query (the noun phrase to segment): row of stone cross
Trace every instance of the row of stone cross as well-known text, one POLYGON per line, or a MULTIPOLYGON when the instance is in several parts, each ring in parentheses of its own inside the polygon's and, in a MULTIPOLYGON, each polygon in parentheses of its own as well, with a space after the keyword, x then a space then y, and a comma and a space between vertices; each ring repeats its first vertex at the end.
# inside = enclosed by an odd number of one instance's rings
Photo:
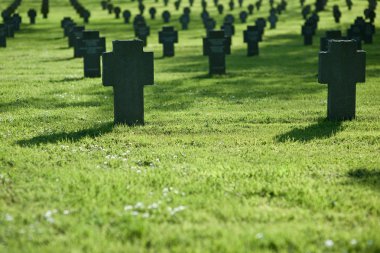
POLYGON ((22 20, 21 16, 19 14, 15 13, 17 9, 21 3, 21 0, 15 0, 4 10, 3 10, 1 14, 3 19, 4 24, 0 24, 0 47, 4 47, 4 49, 7 45, 7 38, 14 38, 16 32, 20 30, 20 27, 22 20))
MULTIPOLYGON (((108 11, 109 15, 110 14, 114 13, 116 19, 120 18, 121 11, 125 23, 129 24, 132 15, 130 10, 125 10, 122 12, 121 8, 117 6, 115 7, 111 2, 103 1, 101 3, 103 9, 108 11)), ((270 14, 268 20, 271 24, 271 28, 275 27, 278 20, 277 14, 279 15, 286 10, 287 4, 286 0, 282 0, 281 3, 274 7, 274 1, 270 0, 271 9, 270 10, 270 14)), ((203 9, 201 13, 201 17, 205 27, 208 31, 215 28, 216 22, 209 14, 206 8, 208 2, 202 1, 202 5, 203 9)), ((190 22, 190 18, 191 8, 186 6, 183 10, 183 14, 179 17, 179 21, 181 24, 183 30, 187 30, 190 22)), ((241 11, 239 14, 239 18, 242 23, 246 23, 248 16, 253 14, 254 7, 253 3, 248 6, 248 11, 241 11)), ((145 5, 143 5, 142 1, 139 1, 139 6, 140 14, 136 15, 134 20, 139 19, 145 21, 143 14, 145 9, 145 5)), ((168 10, 164 10, 161 16, 164 23, 169 23, 171 19, 171 14, 168 10)), ((156 18, 157 11, 155 7, 151 7, 149 10, 149 15, 152 20, 156 18)), ((213 1, 218 8, 219 14, 223 14, 223 5, 219 4, 217 0, 213 1)), ((262 2, 262 0, 256 2, 256 8, 259 10, 262 2)), ((238 2, 242 5, 242 0, 238 2)), ((233 6, 233 1, 231 1, 231 2, 233 6)))
MULTIPOLYGON (((373 36, 375 32, 374 20, 376 16, 375 8, 376 10, 376 4, 373 4, 373 0, 369 0, 369 7, 364 11, 365 17, 357 17, 354 22, 347 30, 347 36, 343 37, 340 31, 337 33, 331 33, 332 37, 329 39, 352 39, 356 41, 358 45, 358 49, 361 49, 361 45, 362 41, 367 44, 371 44, 373 40, 373 36), (368 23, 365 19, 369 20, 368 23)), ((318 26, 319 18, 317 12, 313 12, 308 18, 307 16, 305 22, 301 29, 301 33, 304 38, 304 45, 312 45, 313 41, 313 37, 315 34, 318 26)), ((334 11, 337 8, 333 8, 334 11)))

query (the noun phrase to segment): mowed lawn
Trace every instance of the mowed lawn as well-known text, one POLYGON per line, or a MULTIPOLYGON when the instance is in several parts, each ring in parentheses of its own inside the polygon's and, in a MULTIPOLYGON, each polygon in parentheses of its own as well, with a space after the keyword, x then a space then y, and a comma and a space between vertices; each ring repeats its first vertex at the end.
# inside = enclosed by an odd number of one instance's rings
MULTIPOLYGON (((162 47, 158 42, 158 32, 163 24, 160 14, 167 8, 172 14, 171 24, 180 30, 178 19, 188 1, 183 0, 180 11, 175 11, 173 0, 165 8, 162 2, 145 1, 145 17, 152 30, 146 50, 155 52, 155 86, 145 87, 145 127, 113 126, 113 88, 102 86, 101 78, 83 79, 83 59, 73 59, 73 48, 69 50, 59 22, 65 16, 69 16, 81 24, 81 19, 67 1, 50 0, 50 17, 44 21, 39 13, 36 25, 29 25, 26 13, 29 8, 40 9, 41 1, 23 0, 18 10, 23 18, 22 30, 12 39, 8 39, 8 48, 0 48, 0 252, 235 252, 380 252, 380 31, 375 35, 374 44, 362 46, 367 53, 367 83, 357 84, 357 117, 354 121, 326 122, 327 86, 317 83, 319 39, 327 29, 346 29, 367 6, 367 1, 354 1, 353 11, 348 12, 344 0, 329 0, 326 11, 320 13, 319 27, 313 46, 304 46, 300 32, 303 21, 299 1, 288 0, 288 10, 279 17, 278 29, 266 30, 259 57, 246 57, 246 46, 243 42, 242 34, 247 25, 238 20, 239 7, 234 10, 236 33, 232 40, 232 54, 227 57, 227 75, 208 77, 208 59, 202 55, 202 37, 206 34, 200 20, 201 0, 195 0, 188 31, 181 31, 174 58, 162 58, 162 47), (333 23, 332 4, 339 4, 343 13, 341 25, 333 23), (158 7, 157 20, 150 20, 148 10, 152 6, 158 7)), ((99 1, 79 0, 92 14, 86 30, 99 30, 107 39, 107 51, 112 50, 112 40, 134 38, 132 26, 102 10, 99 1)), ((262 9, 247 19, 251 25, 256 18, 269 16, 269 2, 264 0, 262 9)), ((137 14, 137 1, 114 1, 115 5, 137 14)), ((207 9, 220 28, 224 15, 219 15, 210 0, 207 9)), ((1 1, 0 10, 12 1, 1 1)), ((255 2, 244 0, 244 6, 255 2)), ((226 15, 228 1, 224 0, 226 15)))

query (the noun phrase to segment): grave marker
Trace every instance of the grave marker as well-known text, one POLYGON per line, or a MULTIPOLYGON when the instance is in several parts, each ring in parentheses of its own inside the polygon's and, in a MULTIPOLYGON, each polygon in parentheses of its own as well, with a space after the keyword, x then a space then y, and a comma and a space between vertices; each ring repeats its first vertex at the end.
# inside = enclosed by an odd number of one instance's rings
POLYGON ((135 27, 135 36, 141 40, 143 41, 143 46, 146 46, 147 44, 147 38, 150 34, 150 28, 146 23, 142 22, 138 22, 135 27))
POLYGON ((328 52, 319 52, 319 67, 318 82, 324 84, 328 84, 328 91, 327 112, 329 120, 350 120, 355 118, 356 98, 356 83, 365 82, 366 56, 365 51, 357 50, 357 45, 355 41, 351 40, 329 40, 328 52))
POLYGON ((114 8, 115 18, 118 19, 120 18, 121 8, 117 6, 117 7, 114 8))
POLYGON ((104 86, 113 86, 114 100, 114 124, 140 125, 144 125, 144 96, 143 91, 144 85, 153 85, 154 77, 153 56, 153 52, 143 52, 143 42, 138 40, 131 40, 127 41, 113 41, 113 51, 111 52, 103 53, 102 57, 103 61, 103 75, 102 80, 104 86))
POLYGON ((124 23, 128 24, 130 22, 131 12, 128 10, 124 10, 123 13, 124 23))
POLYGON ((165 26, 161 29, 163 30, 159 32, 159 43, 163 44, 163 56, 166 57, 171 57, 175 55, 174 43, 178 43, 178 32, 174 30, 174 27, 172 26, 165 26))
POLYGON ((258 45, 261 39, 260 38, 260 31, 258 27, 256 26, 247 26, 247 31, 246 29, 243 33, 244 42, 247 43, 247 56, 252 56, 259 55, 259 49, 258 45))
POLYGON ((106 51, 106 41, 104 37, 99 37, 99 31, 84 31, 83 34, 82 40, 78 41, 78 46, 84 59, 84 77, 101 77, 100 58, 101 54, 106 51))
POLYGON ((27 13, 30 20, 30 24, 35 24, 35 18, 36 20, 37 13, 35 9, 29 9, 27 13))
POLYGON ((156 13, 157 12, 155 7, 151 7, 149 10, 149 13, 152 20, 155 19, 156 13))
POLYGON ((224 36, 224 31, 218 30, 220 31, 209 31, 207 38, 203 38, 203 55, 209 57, 209 75, 218 74, 225 74, 226 72, 225 56, 228 51, 228 39, 224 36))
POLYGON ((162 16, 164 23, 169 23, 170 21, 170 19, 171 15, 169 11, 165 10, 162 14, 162 16))
POLYGON ((180 20, 181 25, 183 30, 187 30, 188 29, 188 25, 190 21, 190 19, 189 15, 183 14, 180 17, 179 22, 180 20))

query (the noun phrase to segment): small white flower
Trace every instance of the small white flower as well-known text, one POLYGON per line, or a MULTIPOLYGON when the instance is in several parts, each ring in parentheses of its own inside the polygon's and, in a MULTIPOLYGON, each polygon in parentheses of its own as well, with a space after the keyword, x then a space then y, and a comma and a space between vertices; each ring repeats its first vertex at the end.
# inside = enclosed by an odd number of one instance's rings
POLYGON ((325 241, 325 246, 329 248, 333 247, 334 246, 334 242, 331 240, 329 239, 325 241))
POLYGON ((141 209, 144 208, 144 204, 142 202, 138 202, 135 204, 135 208, 137 209, 141 209))
POLYGON ((65 210, 64 209, 63 214, 66 215, 70 214, 70 211, 69 210, 65 210))
POLYGON ((257 239, 263 239, 264 237, 263 233, 257 233, 256 236, 257 239))
POLYGON ((153 203, 147 207, 149 208, 147 209, 157 209, 158 208, 158 204, 157 203, 153 203))
POLYGON ((134 211, 130 213, 134 216, 136 216, 140 213, 138 211, 134 211))
POLYGON ((351 245, 356 245, 358 243, 356 239, 352 239, 350 242, 351 245))
POLYGON ((13 216, 12 216, 9 214, 5 214, 5 220, 9 222, 12 222, 14 220, 13 216))
POLYGON ((55 221, 53 217, 46 217, 47 222, 52 223, 56 222, 55 221))
POLYGON ((149 218, 150 214, 148 212, 144 212, 146 213, 142 214, 142 218, 149 218))
POLYGON ((131 205, 126 205, 124 208, 125 211, 129 211, 133 209, 133 206, 131 205))

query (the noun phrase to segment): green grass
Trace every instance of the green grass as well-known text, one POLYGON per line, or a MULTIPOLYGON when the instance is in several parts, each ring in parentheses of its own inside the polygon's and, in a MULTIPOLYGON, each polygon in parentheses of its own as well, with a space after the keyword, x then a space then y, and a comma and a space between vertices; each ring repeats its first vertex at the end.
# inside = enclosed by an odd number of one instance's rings
MULTIPOLYGON (((367 1, 356 1, 352 11, 347 13, 344 0, 329 1, 328 10, 322 13, 318 32, 312 47, 305 47, 300 33, 301 21, 299 2, 289 0, 288 11, 281 16, 276 30, 266 30, 259 57, 246 58, 246 46, 242 41, 242 32, 246 26, 237 20, 231 55, 227 57, 227 72, 225 76, 207 77, 208 59, 202 56, 201 38, 205 33, 200 23, 200 1, 195 1, 189 31, 180 31, 175 58, 163 58, 157 35, 162 23, 160 16, 164 8, 162 3, 152 5, 158 6, 157 21, 148 20, 152 30, 146 50, 155 52, 155 86, 145 88, 145 127, 113 126, 113 89, 103 87, 100 79, 83 79, 82 59, 72 59, 73 49, 67 49, 67 39, 62 37, 60 22, 63 16, 69 16, 82 23, 67 1, 51 0, 51 12, 48 20, 38 17, 36 26, 27 25, 26 11, 30 8, 40 9, 40 1, 24 0, 19 9, 25 22, 16 38, 8 40, 8 48, 0 50, 0 252, 272 252, 380 252, 380 74, 380 36, 377 32, 373 45, 364 45, 367 55, 367 82, 357 85, 357 119, 340 123, 325 122, 326 112, 327 87, 317 83, 318 41, 325 30, 339 28, 345 30, 365 8, 367 1), (341 25, 333 23, 332 6, 336 2, 344 10, 341 25), (328 240, 335 244, 328 248, 328 240)), ((80 0, 93 13, 87 28, 98 30, 107 38, 107 50, 112 50, 112 40, 133 38, 132 27, 101 10, 99 1, 80 0)), ((268 17, 268 3, 264 0, 263 9, 248 18, 249 23, 262 16, 268 17)), ((124 9, 128 7, 137 14, 137 2, 113 1, 124 9)), ((222 18, 209 2, 209 10, 220 26, 222 18)), ((179 29, 179 11, 173 13, 171 23, 179 29)), ((12 0, 6 0, 0 6, 1 11, 12 0)), ((173 0, 167 9, 174 11, 173 0)), ((146 12, 151 4, 146 0, 146 12)), ((239 8, 232 12, 237 16, 239 8)), ((182 9, 188 2, 183 0, 182 9)))

